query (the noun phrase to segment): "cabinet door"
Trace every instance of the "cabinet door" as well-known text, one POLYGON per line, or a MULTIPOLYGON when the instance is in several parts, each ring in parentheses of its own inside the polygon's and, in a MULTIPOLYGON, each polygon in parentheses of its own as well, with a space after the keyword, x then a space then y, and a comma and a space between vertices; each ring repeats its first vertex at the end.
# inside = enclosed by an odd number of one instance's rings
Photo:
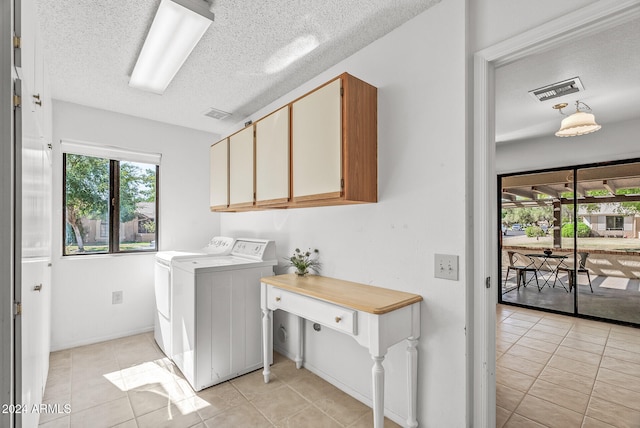
POLYGON ((253 127, 250 126, 235 134, 229 138, 229 207, 245 207, 253 205, 254 195, 254 148, 253 127))
POLYGON ((289 196, 289 106, 285 107, 256 122, 256 205, 268 205, 288 202, 289 196))
POLYGON ((292 157, 293 179, 293 195, 295 201, 340 197, 342 175, 341 152, 342 147, 341 118, 341 80, 337 79, 292 104, 292 157))
POLYGON ((229 203, 228 196, 229 171, 228 164, 228 141, 226 138, 210 147, 210 205, 212 209, 227 208, 229 203))

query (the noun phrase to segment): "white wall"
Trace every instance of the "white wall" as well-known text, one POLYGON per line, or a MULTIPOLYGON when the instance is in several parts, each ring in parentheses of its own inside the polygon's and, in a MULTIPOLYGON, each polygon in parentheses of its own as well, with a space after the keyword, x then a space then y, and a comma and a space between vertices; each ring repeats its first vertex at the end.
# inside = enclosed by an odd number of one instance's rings
POLYGON ((575 11, 591 3, 597 2, 597 0, 565 0, 561 1, 553 0, 520 1, 506 0, 473 0, 469 2, 470 12, 472 17, 470 29, 471 52, 475 52, 493 45, 543 24, 551 20, 575 11))
MULTIPOLYGON (((378 87, 378 145, 379 203, 373 204, 221 214, 221 233, 233 236, 245 235, 275 239, 280 260, 279 273, 286 272, 282 259, 297 248, 319 248, 323 275, 353 281, 422 294, 422 335, 419 345, 418 420, 422 427, 465 427, 466 380, 465 373, 465 282, 434 279, 434 252, 460 255, 460 278, 465 278, 465 179, 465 3, 446 0, 252 116, 254 120, 345 71, 378 87)), ((319 333, 306 326, 306 364, 353 389, 356 393, 370 398, 370 377, 372 362, 366 350, 347 337, 326 328, 319 333)), ((385 363, 387 392, 385 396, 387 409, 405 419, 407 396, 405 389, 405 344, 391 348, 385 363)))
POLYGON ((539 169, 562 167, 626 159, 640 158, 640 147, 637 141, 637 137, 640 133, 640 119, 636 119, 607 125, 597 132, 577 137, 560 138, 553 135, 547 137, 518 141, 520 142, 499 144, 496 149, 496 169, 498 174, 527 171, 539 169))
POLYGON ((56 101, 54 105, 54 156, 53 245, 52 350, 62 349, 153 329, 155 303, 153 287, 153 270, 154 254, 103 255, 62 257, 62 157, 59 144, 61 139, 67 139, 116 146, 144 152, 161 153, 159 192, 159 249, 201 248, 219 231, 219 215, 209 212, 208 148, 217 136, 203 132, 64 102, 56 101), (111 305, 112 291, 123 290, 123 304, 111 305))

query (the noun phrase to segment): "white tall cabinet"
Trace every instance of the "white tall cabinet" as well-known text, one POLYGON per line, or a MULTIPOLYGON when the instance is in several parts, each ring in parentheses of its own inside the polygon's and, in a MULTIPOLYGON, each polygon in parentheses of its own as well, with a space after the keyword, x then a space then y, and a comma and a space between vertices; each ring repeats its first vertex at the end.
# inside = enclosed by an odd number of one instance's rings
MULTIPOLYGON (((15 235, 15 270, 13 299, 18 305, 20 314, 14 318, 15 370, 15 403, 30 407, 42 404, 49 366, 51 297, 52 288, 51 277, 52 183, 51 154, 52 132, 52 114, 48 83, 42 52, 42 41, 40 37, 35 2, 31 0, 15 0, 15 32, 19 39, 19 44, 14 51, 16 75, 14 79, 15 94, 19 96, 18 106, 14 110, 15 183, 14 187, 16 220, 15 235)), ((15 414, 15 426, 38 426, 39 415, 36 411, 15 414)))

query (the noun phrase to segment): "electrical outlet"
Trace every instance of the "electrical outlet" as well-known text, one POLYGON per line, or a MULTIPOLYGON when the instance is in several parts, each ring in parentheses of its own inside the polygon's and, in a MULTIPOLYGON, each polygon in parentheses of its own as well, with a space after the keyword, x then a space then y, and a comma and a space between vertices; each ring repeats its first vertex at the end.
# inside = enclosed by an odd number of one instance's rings
POLYGON ((458 281, 458 255, 453 255, 435 254, 435 258, 434 275, 436 278, 440 278, 458 281))
POLYGON ((112 292, 112 304, 122 304, 123 302, 123 291, 116 291, 112 292))

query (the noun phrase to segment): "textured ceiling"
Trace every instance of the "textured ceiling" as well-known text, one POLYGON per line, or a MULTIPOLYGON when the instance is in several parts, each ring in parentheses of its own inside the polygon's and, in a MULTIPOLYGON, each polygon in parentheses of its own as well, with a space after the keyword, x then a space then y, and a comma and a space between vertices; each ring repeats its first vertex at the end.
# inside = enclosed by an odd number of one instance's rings
POLYGON ((525 57, 521 60, 496 69, 496 139, 499 144, 554 134, 558 130, 563 117, 551 106, 565 101, 570 105, 562 111, 569 114, 575 112, 575 101, 580 100, 590 106, 597 122, 605 128, 608 124, 640 117, 640 20, 636 19, 616 27, 542 53, 525 57), (586 90, 580 92, 541 102, 530 96, 528 91, 571 78, 579 76, 586 90))
POLYGON ((229 127, 432 6, 440 0, 296 0, 242 1, 214 0, 215 20, 162 96, 148 93, 128 87, 128 80, 160 0, 110 0, 106 1, 70 0, 36 0, 53 98, 99 108, 221 134, 226 133, 229 127), (320 43, 316 49, 281 71, 274 71, 269 58, 300 37, 320 43), (205 117, 204 113, 211 107, 233 113, 229 118, 221 120, 205 117))

